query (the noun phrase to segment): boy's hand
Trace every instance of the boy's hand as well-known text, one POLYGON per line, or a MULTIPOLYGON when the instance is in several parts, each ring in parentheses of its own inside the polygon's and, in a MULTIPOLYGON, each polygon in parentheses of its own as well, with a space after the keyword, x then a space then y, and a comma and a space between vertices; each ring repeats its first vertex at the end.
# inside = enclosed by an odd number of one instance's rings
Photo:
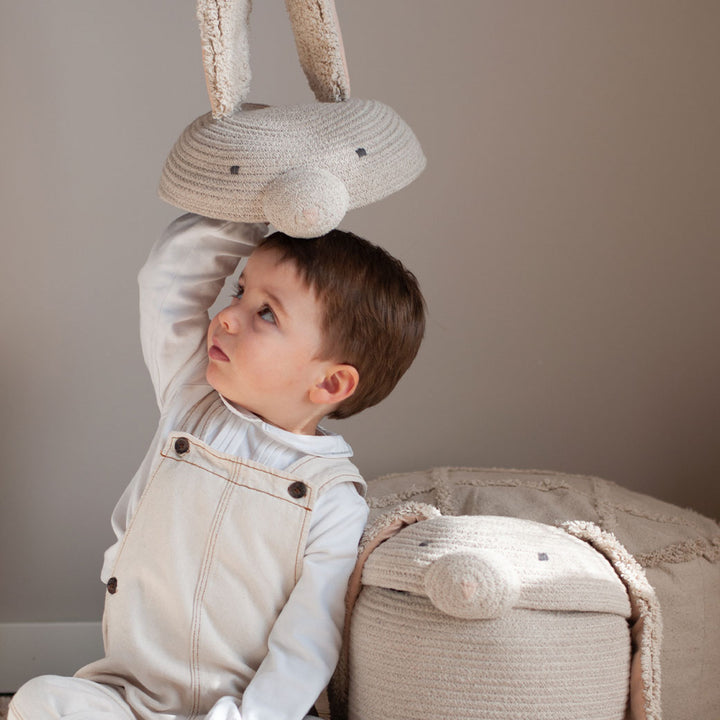
POLYGON ((208 714, 206 715, 205 720, 241 720, 241 716, 235 700, 232 696, 224 696, 218 700, 208 714))
POLYGON ((265 222, 249 223, 241 222, 210 220, 203 217, 204 221, 211 224, 221 232, 231 239, 254 247, 258 245, 267 234, 269 223, 265 222))
POLYGON ((168 230, 177 225, 186 231, 192 229, 201 235, 206 233, 212 236, 224 237, 233 241, 245 245, 250 252, 258 245, 267 234, 269 223, 265 222, 247 223, 215 219, 193 213, 186 213, 175 220, 168 230))
POLYGON ((239 240, 252 243, 254 245, 258 245, 267 234, 269 223, 265 222, 251 223, 238 222, 228 223, 237 233, 239 240))

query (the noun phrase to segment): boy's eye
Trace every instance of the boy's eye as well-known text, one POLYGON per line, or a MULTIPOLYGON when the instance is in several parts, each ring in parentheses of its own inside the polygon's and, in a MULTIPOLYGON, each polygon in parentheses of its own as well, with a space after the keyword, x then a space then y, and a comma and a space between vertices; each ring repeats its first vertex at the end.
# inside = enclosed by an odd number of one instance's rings
POLYGON ((264 306, 258 313, 261 319, 272 324, 276 324, 275 316, 271 309, 267 306, 264 306))
POLYGON ((238 286, 235 293, 234 292, 232 297, 239 299, 243 296, 244 292, 244 287, 240 285, 238 285, 238 286))

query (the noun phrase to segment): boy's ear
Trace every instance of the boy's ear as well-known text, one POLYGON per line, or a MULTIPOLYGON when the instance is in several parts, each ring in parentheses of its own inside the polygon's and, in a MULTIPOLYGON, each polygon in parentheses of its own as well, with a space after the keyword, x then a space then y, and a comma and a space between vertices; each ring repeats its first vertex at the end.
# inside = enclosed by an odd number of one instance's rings
POLYGON ((310 401, 316 404, 327 405, 336 405, 351 396, 357 388, 359 381, 359 373, 354 366, 347 364, 336 364, 329 367, 324 378, 310 390, 310 401))

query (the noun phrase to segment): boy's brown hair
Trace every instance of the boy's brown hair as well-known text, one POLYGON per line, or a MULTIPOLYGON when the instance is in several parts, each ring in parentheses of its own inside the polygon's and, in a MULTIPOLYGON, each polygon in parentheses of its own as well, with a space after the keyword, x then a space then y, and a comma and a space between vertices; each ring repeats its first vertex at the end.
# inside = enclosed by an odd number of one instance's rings
POLYGON ((423 338, 425 326, 425 305, 416 277, 385 250, 350 232, 334 230, 325 235, 311 239, 299 239, 277 232, 264 239, 259 248, 278 251, 282 260, 292 262, 301 278, 316 294, 323 308, 321 357, 355 367, 359 375, 359 384, 354 394, 339 404, 329 417, 339 419, 348 417, 378 403, 388 395, 414 360, 423 338))

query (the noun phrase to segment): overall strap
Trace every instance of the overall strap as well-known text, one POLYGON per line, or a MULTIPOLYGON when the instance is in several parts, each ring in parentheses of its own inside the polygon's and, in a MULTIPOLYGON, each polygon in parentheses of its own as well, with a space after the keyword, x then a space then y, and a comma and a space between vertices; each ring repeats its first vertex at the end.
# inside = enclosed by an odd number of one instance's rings
POLYGON ((307 455, 290 465, 285 472, 296 476, 317 490, 318 494, 322 494, 335 485, 344 482, 352 482, 360 495, 365 497, 367 486, 358 469, 347 458, 329 458, 307 455))

